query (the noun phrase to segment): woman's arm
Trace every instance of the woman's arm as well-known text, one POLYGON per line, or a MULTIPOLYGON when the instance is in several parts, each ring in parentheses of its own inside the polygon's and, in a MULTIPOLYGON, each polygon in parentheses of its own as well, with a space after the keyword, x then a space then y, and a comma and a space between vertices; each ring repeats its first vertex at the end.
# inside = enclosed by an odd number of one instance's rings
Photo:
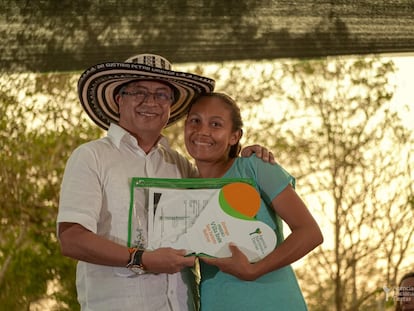
POLYGON ((243 280, 254 280, 267 273, 290 264, 303 257, 323 242, 323 237, 320 228, 302 200, 295 191, 289 184, 282 192, 273 199, 272 205, 276 212, 288 225, 292 232, 279 246, 263 259, 253 264, 249 263, 247 258, 235 245, 229 246, 232 253, 232 257, 224 258, 202 258, 203 261, 209 264, 215 265, 222 271, 233 275, 243 280))

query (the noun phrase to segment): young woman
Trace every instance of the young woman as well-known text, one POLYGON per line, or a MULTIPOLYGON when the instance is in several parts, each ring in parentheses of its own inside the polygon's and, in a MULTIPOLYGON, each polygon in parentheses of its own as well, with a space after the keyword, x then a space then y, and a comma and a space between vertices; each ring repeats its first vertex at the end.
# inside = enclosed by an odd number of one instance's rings
POLYGON ((278 245, 269 255, 254 264, 250 263, 245 255, 234 245, 228 245, 233 255, 228 258, 201 258, 201 281, 200 290, 202 311, 233 310, 290 310, 306 310, 307 308, 293 271, 290 264, 306 255, 324 240, 318 225, 305 205, 294 189, 295 179, 280 166, 262 162, 254 156, 247 158, 238 157, 240 146, 239 142, 242 135, 242 122, 239 108, 232 98, 222 93, 208 93, 198 97, 193 101, 185 122, 185 144, 190 155, 194 158, 201 178, 233 178, 238 177, 253 178, 257 185, 257 190, 261 196, 261 206, 256 218, 268 224, 275 230, 278 240, 278 245), (290 227, 291 234, 284 240, 281 219, 290 227))

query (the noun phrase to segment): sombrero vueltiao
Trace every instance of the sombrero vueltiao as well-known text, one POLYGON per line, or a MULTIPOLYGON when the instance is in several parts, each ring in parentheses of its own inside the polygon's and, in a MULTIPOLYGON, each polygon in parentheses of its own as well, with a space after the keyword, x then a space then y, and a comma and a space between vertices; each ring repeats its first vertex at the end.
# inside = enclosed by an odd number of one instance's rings
POLYGON ((189 73, 172 71, 170 62, 161 56, 152 54, 141 54, 132 57, 124 62, 108 62, 95 65, 87 69, 81 76, 78 82, 78 90, 81 103, 83 107, 91 119, 100 127, 107 130, 111 123, 119 123, 119 115, 118 106, 115 100, 115 93, 120 85, 135 80, 154 80, 165 82, 175 88, 174 93, 175 100, 171 107, 171 111, 167 126, 172 124, 180 119, 186 114, 188 106, 194 96, 201 93, 214 91, 215 80, 209 78, 189 73))

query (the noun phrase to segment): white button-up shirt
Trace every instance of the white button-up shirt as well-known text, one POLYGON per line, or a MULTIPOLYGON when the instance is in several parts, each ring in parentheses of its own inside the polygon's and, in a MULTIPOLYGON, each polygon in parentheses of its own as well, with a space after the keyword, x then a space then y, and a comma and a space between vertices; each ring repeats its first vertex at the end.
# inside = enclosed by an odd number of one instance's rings
MULTIPOLYGON (((128 215, 130 203, 130 183, 132 177, 149 177, 170 178, 195 177, 195 170, 188 160, 170 148, 165 138, 161 138, 157 145, 147 155, 138 145, 136 139, 118 125, 111 124, 106 137, 82 145, 75 150, 67 162, 62 184, 57 222, 68 222, 80 224, 92 232, 123 245, 127 245, 128 227, 128 215)), ((143 311, 158 310, 194 310, 193 281, 190 270, 174 274, 146 274, 127 278, 129 269, 121 267, 111 267, 78 261, 76 278, 78 297, 82 310, 139 310, 143 311)), ((140 207, 144 209, 144 199, 140 207)))

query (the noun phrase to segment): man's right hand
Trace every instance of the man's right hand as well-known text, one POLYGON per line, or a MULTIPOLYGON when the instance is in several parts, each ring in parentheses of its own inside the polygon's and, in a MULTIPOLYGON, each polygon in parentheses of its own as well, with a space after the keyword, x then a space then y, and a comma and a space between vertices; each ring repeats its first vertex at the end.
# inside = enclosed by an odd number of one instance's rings
POLYGON ((186 251, 184 250, 179 250, 167 247, 165 248, 161 248, 151 251, 145 251, 142 256, 142 263, 147 271, 151 273, 167 273, 171 274, 179 272, 186 267, 193 267, 195 263, 195 257, 193 256, 185 257, 186 251))

